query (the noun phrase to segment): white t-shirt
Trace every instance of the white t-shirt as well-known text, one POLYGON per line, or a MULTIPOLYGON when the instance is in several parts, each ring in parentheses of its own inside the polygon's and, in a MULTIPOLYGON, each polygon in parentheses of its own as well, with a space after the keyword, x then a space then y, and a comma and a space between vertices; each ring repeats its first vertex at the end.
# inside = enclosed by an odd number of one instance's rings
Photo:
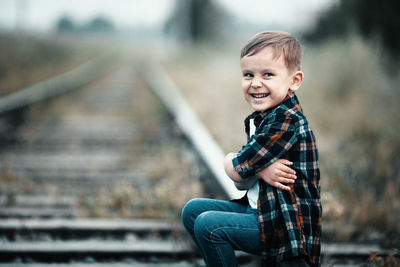
MULTIPOLYGON (((247 195, 250 207, 254 209, 257 209, 257 203, 259 195, 259 185, 258 181, 248 190, 247 195)), ((255 132, 256 128, 254 123, 254 119, 250 119, 249 125, 250 127, 249 133, 249 137, 250 137, 255 134, 255 132)))

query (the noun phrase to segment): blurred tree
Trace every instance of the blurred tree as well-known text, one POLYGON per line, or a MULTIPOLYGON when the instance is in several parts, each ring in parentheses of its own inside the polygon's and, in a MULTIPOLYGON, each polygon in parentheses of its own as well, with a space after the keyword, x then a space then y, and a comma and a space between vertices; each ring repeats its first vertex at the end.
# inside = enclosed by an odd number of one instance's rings
POLYGON ((80 25, 75 24, 73 20, 69 16, 64 15, 57 21, 56 26, 56 31, 60 33, 86 33, 84 34, 91 33, 111 33, 115 31, 115 28, 111 21, 104 17, 100 16, 94 18, 87 23, 88 24, 80 25))
POLYGON ((100 16, 98 16, 89 22, 85 28, 86 31, 97 33, 110 33, 115 31, 115 28, 111 21, 104 17, 100 16))
POLYGON ((57 21, 56 26, 56 31, 62 33, 71 33, 77 31, 77 28, 71 18, 65 15, 64 15, 57 21))
POLYGON ((222 26, 227 18, 227 14, 214 0, 177 0, 175 8, 171 16, 165 26, 165 32, 169 35, 171 35, 181 40, 187 40, 194 43, 201 42, 216 41, 221 38, 223 31, 222 26))
POLYGON ((319 41, 331 37, 337 37, 349 35, 355 30, 361 32, 362 35, 369 38, 378 37, 391 56, 400 57, 400 16, 397 14, 400 9, 400 1, 394 0, 388 0, 379 2, 372 0, 341 0, 329 10, 321 15, 314 29, 304 34, 305 39, 312 41, 319 41))

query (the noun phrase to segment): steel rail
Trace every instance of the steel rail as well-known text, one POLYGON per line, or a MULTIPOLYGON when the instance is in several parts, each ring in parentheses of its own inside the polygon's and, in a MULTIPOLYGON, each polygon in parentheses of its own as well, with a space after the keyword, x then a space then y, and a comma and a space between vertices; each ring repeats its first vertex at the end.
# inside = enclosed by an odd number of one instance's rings
POLYGON ((153 91, 163 102, 169 111, 174 117, 178 125, 194 146, 226 194, 230 199, 241 198, 245 192, 237 190, 230 178, 226 174, 223 168, 223 164, 224 154, 222 150, 210 133, 187 102, 177 86, 164 69, 157 63, 149 61, 141 64, 137 68, 148 85, 153 91))
POLYGON ((28 106, 40 101, 62 94, 71 90, 79 88, 95 79, 101 75, 106 71, 109 70, 115 57, 114 53, 109 53, 97 57, 71 70, 25 88, 0 98, 0 115, 13 110, 23 107, 28 106))

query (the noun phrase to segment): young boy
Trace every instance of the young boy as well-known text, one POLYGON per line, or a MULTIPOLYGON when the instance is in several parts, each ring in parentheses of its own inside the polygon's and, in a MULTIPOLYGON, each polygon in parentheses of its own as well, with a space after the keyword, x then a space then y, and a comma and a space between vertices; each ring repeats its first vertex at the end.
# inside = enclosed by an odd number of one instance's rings
POLYGON ((193 199, 186 204, 182 212, 183 223, 199 248, 207 266, 237 266, 234 249, 263 256, 263 266, 320 266, 321 207, 320 199, 318 154, 313 133, 295 95, 303 80, 303 74, 301 70, 301 47, 298 41, 288 33, 268 31, 253 36, 241 52, 242 86, 245 99, 255 111, 245 119, 245 125, 248 141, 238 153, 230 153, 225 156, 224 166, 226 173, 233 181, 238 189, 248 191, 245 197, 238 201, 226 201, 207 199, 193 199))

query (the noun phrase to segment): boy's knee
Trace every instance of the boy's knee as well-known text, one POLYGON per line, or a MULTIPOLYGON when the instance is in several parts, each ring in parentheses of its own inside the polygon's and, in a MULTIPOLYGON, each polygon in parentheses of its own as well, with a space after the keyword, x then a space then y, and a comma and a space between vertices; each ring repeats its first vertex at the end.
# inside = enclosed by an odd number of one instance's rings
POLYGON ((194 230, 196 237, 201 237, 208 236, 209 228, 208 230, 209 222, 207 214, 210 212, 204 212, 198 216, 197 217, 194 223, 194 230))
POLYGON ((212 214, 216 214, 212 211, 208 211, 201 213, 196 219, 194 225, 194 231, 197 238, 205 239, 210 240, 211 236, 215 230, 216 229, 215 216, 212 214))
POLYGON ((181 218, 184 225, 186 225, 189 221, 194 220, 194 219, 197 215, 196 212, 198 205, 199 200, 197 199, 192 199, 188 201, 183 208, 181 214, 181 218))
POLYGON ((184 216, 185 217, 189 214, 193 212, 196 205, 196 199, 192 199, 188 201, 183 208, 181 214, 183 219, 184 216))

